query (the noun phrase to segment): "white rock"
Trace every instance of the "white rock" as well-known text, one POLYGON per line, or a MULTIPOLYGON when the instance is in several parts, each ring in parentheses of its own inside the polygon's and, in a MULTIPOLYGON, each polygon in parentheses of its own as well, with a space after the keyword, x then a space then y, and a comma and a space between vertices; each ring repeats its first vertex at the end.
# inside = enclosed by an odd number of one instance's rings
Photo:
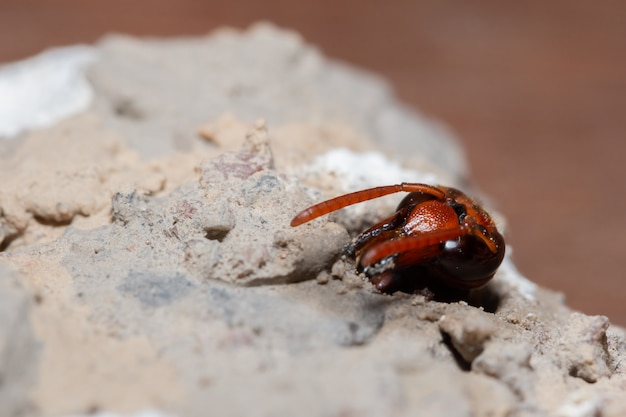
POLYGON ((90 105, 93 96, 93 92, 85 76, 85 67, 98 56, 93 47, 79 45, 47 50, 33 57, 0 67, 0 137, 11 138, 25 131, 50 126, 69 116, 82 112, 90 105))

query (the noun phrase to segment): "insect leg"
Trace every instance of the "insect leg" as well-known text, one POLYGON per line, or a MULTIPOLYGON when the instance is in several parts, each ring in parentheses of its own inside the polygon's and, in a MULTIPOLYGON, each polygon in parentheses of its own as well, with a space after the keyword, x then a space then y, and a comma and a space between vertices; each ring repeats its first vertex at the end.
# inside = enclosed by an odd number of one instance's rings
POLYGON ((397 254, 403 254, 403 256, 411 258, 412 262, 427 258, 436 255, 439 249, 438 245, 443 242, 457 238, 466 233, 465 229, 461 227, 460 228, 447 230, 437 230, 413 236, 403 237, 391 240, 387 240, 371 246, 365 251, 360 259, 360 263, 364 268, 380 261, 389 256, 397 254))

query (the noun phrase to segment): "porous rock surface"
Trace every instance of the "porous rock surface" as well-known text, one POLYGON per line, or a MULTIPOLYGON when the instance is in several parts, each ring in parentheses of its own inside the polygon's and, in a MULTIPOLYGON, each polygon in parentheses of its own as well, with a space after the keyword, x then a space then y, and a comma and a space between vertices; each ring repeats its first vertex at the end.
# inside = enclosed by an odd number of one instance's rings
POLYGON ((99 59, 88 69, 96 100, 88 111, 46 129, 24 134, 16 145, 4 146, 0 167, 0 377, 0 415, 50 416, 91 414, 198 416, 212 415, 385 416, 626 416, 626 333, 601 316, 592 317, 567 309, 560 295, 539 288, 518 274, 508 256, 495 278, 472 302, 442 303, 407 294, 381 295, 355 273, 352 261, 340 255, 353 234, 392 211, 400 196, 376 200, 291 229, 288 223, 295 213, 319 199, 361 188, 403 181, 426 181, 461 186, 465 183, 462 155, 444 128, 396 104, 384 83, 370 75, 327 60, 295 34, 260 24, 246 31, 221 30, 202 39, 141 40, 120 36, 106 38, 95 47, 99 59))

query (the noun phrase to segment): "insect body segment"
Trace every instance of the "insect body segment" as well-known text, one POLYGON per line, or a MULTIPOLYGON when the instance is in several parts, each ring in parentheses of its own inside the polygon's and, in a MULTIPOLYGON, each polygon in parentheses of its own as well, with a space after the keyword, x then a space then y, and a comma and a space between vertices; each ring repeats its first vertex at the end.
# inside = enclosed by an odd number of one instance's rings
POLYGON ((410 192, 399 204, 395 214, 373 226, 359 235, 348 250, 356 257, 358 269, 363 271, 380 291, 390 293, 398 290, 412 292, 421 289, 442 286, 465 290, 480 287, 490 280, 501 263, 505 252, 504 240, 488 213, 471 198, 455 188, 415 183, 403 183, 394 185, 366 189, 334 198, 309 207, 294 217, 290 225, 297 226, 321 216, 351 205, 401 191, 410 192))

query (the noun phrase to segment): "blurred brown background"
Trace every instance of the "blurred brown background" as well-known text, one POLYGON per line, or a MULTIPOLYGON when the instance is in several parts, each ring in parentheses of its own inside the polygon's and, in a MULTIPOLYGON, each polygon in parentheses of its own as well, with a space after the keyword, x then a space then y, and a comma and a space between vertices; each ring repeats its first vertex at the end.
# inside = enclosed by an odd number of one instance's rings
POLYGON ((246 27, 257 20, 268 20, 297 31, 328 55, 377 72, 391 81, 400 98, 448 124, 464 141, 475 183, 493 198, 510 223, 509 241, 515 249, 514 256, 522 272, 541 285, 564 292, 571 306, 591 314, 607 314, 613 322, 626 326, 626 279, 622 268, 626 252, 626 187, 623 182, 626 168, 622 161, 626 148, 626 7, 621 0, 572 0, 509 2, 482 0, 471 2, 438 0, 381 2, 358 0, 313 1, 265 0, 256 1, 134 0, 0 0, 0 62, 23 58, 54 45, 93 42, 107 32, 163 36, 204 34, 219 26, 246 27))

